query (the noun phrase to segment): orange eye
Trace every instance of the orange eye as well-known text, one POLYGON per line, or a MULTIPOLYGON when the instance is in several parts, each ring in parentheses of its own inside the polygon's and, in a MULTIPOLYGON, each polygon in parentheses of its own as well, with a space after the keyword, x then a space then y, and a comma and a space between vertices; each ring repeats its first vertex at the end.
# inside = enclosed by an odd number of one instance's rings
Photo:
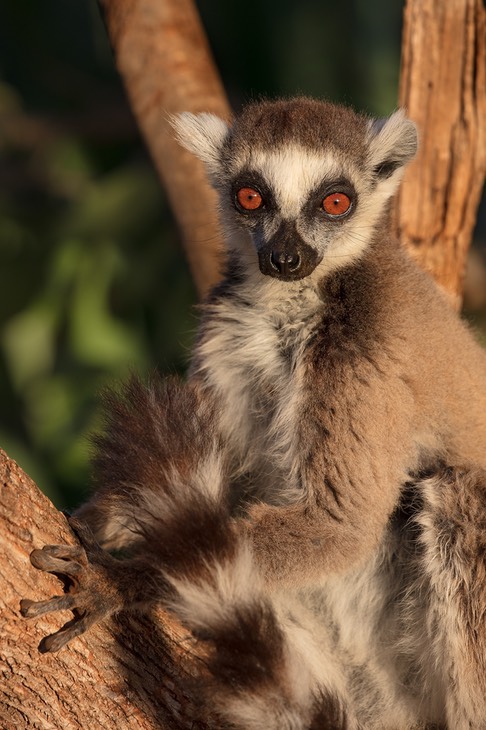
POLYGON ((251 211, 260 208, 263 202, 261 194, 256 190, 252 188, 248 187, 243 187, 236 193, 237 200, 240 206, 245 210, 249 210, 251 211))
POLYGON ((351 200, 345 193, 337 192, 326 196, 322 202, 322 207, 327 214, 331 216, 339 216, 344 214, 351 208, 351 200))

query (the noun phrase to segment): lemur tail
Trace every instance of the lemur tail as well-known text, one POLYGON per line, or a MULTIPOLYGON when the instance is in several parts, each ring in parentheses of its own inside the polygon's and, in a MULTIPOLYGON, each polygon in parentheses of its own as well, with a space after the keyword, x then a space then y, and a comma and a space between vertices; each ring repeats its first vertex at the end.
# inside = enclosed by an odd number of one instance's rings
POLYGON ((336 668, 328 667, 328 677, 322 675, 322 660, 316 656, 315 638, 302 620, 301 611, 293 613, 291 600, 265 592, 249 547, 244 541, 236 538, 232 557, 214 555, 206 562, 203 556, 199 575, 173 576, 168 577, 177 593, 169 606, 179 618, 208 649, 208 675, 201 679, 205 695, 219 716, 246 730, 300 730, 305 728, 338 729, 346 727, 335 687, 341 683, 336 668))
POLYGON ((196 639, 204 643, 208 670, 197 680, 199 697, 202 693, 221 727, 230 725, 251 730, 341 729, 347 727, 338 698, 341 684, 337 669, 330 667, 323 672, 311 631, 287 595, 270 594, 261 577, 247 536, 229 510, 223 451, 216 427, 216 406, 199 387, 172 380, 155 381, 148 389, 133 378, 121 396, 109 396, 106 435, 100 438, 96 470, 101 489, 93 504, 107 513, 113 508, 117 530, 98 529, 98 537, 120 534, 120 525, 140 540, 140 551, 153 556, 165 584, 172 587, 167 607, 190 629, 196 639))

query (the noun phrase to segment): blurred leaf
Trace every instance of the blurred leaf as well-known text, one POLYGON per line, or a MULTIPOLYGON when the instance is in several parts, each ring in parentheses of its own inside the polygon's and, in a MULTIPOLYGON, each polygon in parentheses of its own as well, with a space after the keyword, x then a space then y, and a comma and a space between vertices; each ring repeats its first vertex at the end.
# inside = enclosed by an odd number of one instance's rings
POLYGON ((43 149, 41 159, 43 165, 48 172, 48 185, 55 194, 68 198, 78 197, 86 192, 86 188, 93 174, 89 158, 81 144, 75 139, 65 137, 55 141, 43 149))
POLYGON ((137 334, 112 316, 109 299, 110 285, 121 267, 121 258, 114 245, 100 245, 95 257, 88 251, 82 251, 77 271, 70 317, 70 333, 73 353, 81 362, 110 368, 124 363, 143 364, 146 360, 143 342, 137 334))
POLYGON ((21 390, 29 381, 49 371, 52 367, 54 356, 54 340, 55 312, 46 306, 25 310, 9 321, 3 330, 2 341, 12 380, 17 389, 21 390))

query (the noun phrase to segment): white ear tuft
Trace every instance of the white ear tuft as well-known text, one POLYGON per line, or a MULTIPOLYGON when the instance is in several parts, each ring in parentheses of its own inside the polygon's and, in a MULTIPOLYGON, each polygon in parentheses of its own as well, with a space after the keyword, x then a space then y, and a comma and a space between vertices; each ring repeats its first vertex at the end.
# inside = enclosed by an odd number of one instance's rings
POLYGON ((406 164, 415 156, 418 145, 418 135, 416 125, 406 117, 403 109, 399 109, 388 118, 371 120, 369 126, 370 161, 374 170, 379 177, 386 178, 391 176, 397 169, 402 167, 406 164))
POLYGON ((206 166, 209 173, 214 174, 218 171, 220 164, 220 151, 229 131, 227 123, 220 118, 210 113, 193 114, 185 112, 171 118, 171 122, 176 132, 179 142, 188 150, 196 155, 206 166))

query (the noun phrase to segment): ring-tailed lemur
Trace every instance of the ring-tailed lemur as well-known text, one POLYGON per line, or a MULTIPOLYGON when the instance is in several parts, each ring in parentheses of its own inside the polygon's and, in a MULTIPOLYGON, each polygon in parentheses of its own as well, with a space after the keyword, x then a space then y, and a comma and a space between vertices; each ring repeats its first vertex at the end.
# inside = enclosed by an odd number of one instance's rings
POLYGON ((202 159, 218 193, 228 245, 228 272, 205 306, 188 382, 159 381, 146 388, 133 379, 121 395, 108 397, 106 434, 99 438, 95 469, 99 491, 77 516, 89 525, 102 549, 88 545, 89 564, 82 550, 59 546, 33 551, 32 562, 41 569, 78 576, 79 592, 41 603, 23 602, 22 612, 29 617, 64 607, 82 609, 82 618, 43 641, 45 649, 54 651, 106 615, 159 601, 171 609, 209 648, 211 707, 221 720, 246 729, 349 728, 413 728, 440 725, 456 730, 486 727, 486 356, 429 277, 420 271, 390 233, 389 202, 416 147, 416 129, 400 110, 386 120, 371 120, 343 107, 304 98, 250 104, 230 126, 215 116, 183 114, 175 123, 180 141, 202 159), (104 551, 132 545, 134 556, 119 563, 104 551))

